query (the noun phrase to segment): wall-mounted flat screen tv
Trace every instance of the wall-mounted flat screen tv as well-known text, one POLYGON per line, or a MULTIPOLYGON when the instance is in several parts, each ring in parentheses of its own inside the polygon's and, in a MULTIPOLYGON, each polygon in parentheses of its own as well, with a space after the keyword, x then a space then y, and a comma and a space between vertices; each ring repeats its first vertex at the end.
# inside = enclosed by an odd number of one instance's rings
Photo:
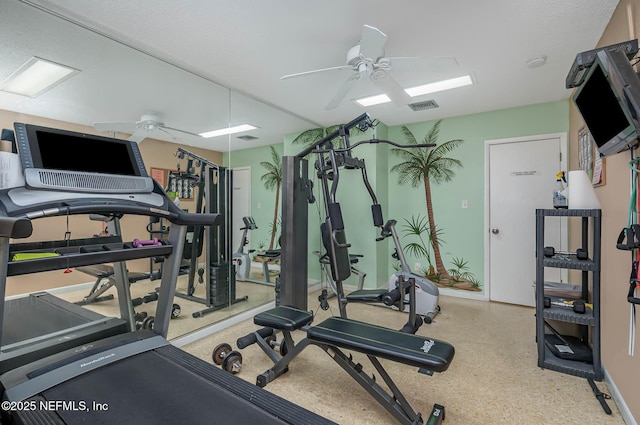
POLYGON ((640 126, 638 115, 640 111, 640 79, 635 72, 624 52, 603 50, 598 53, 594 62, 589 70, 584 82, 575 92, 573 99, 594 141, 601 156, 612 155, 631 148, 637 145, 640 126))

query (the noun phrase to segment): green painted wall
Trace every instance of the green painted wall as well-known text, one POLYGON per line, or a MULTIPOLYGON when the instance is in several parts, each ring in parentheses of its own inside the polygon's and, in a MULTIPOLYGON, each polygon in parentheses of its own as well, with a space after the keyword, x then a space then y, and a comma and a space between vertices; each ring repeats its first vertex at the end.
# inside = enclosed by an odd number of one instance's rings
MULTIPOLYGON (((247 249, 257 249, 261 242, 267 249, 270 241, 270 229, 273 218, 276 194, 274 190, 266 190, 260 178, 268 171, 259 163, 263 162, 271 162, 271 156, 270 145, 257 148, 240 150, 236 150, 223 154, 223 164, 231 168, 250 167, 251 171, 251 214, 255 219, 258 229, 252 231, 250 238, 250 245, 247 249)), ((275 148, 280 156, 283 152, 283 143, 271 145, 275 148)), ((234 241, 233 249, 237 249, 237 241, 234 241)), ((279 236, 279 230, 277 236, 279 236)))
MULTIPOLYGON (((446 267, 450 269, 452 257, 461 257, 467 260, 471 272, 484 284, 484 171, 485 140, 489 140, 569 131, 569 102, 560 101, 444 119, 440 131, 439 142, 460 138, 465 142, 450 155, 461 160, 464 167, 456 171, 456 176, 452 182, 432 187, 436 224, 443 230, 441 250, 446 267), (462 200, 468 200, 468 209, 461 209, 462 200)), ((356 266, 367 274, 365 286, 369 288, 386 286, 394 262, 390 257, 393 250, 391 241, 374 242, 379 233, 372 225, 370 197, 363 184, 361 174, 356 170, 344 170, 340 175, 337 199, 341 204, 348 241, 352 245, 350 252, 365 255, 356 266)), ((426 216, 426 206, 423 187, 400 186, 397 182, 398 175, 389 171, 398 161, 388 145, 362 145, 354 150, 354 156, 365 160, 369 180, 383 209, 384 219, 396 218, 402 245, 410 241, 402 236, 404 219, 419 214, 426 216)), ((270 158, 269 146, 259 148, 235 151, 225 155, 224 160, 232 167, 250 166, 252 178, 252 212, 259 227, 252 238, 251 249, 260 241, 268 242, 268 224, 272 218, 275 198, 275 192, 265 190, 259 177, 267 171, 258 164, 270 158)), ((321 277, 317 257, 312 251, 324 251, 319 237, 319 223, 326 217, 321 203, 309 205, 309 277, 318 281, 321 277)), ((381 123, 375 130, 375 137, 405 144, 400 125, 388 127, 381 123)), ((284 143, 274 145, 281 155, 294 155, 304 148, 299 145, 292 145, 296 134, 285 137, 284 143)), ((420 141, 432 127, 433 121, 406 125, 420 141)), ((323 199, 313 168, 313 160, 309 160, 310 176, 315 180, 314 192, 318 200, 323 199)), ((367 134, 352 137, 353 142, 374 137, 370 130, 367 134)), ((427 266, 426 260, 408 257, 409 265, 413 268, 415 261, 427 266)), ((352 277, 346 283, 354 286, 358 281, 352 277)))
MULTIPOLYGON (((432 187, 435 220, 438 227, 443 230, 442 238, 445 242, 441 248, 445 267, 450 268, 450 260, 454 257, 462 257, 467 260, 472 273, 483 282, 484 276, 484 192, 485 140, 499 139, 549 133, 569 132, 569 104, 567 100, 444 119, 441 125, 438 143, 453 139, 463 139, 464 143, 449 155, 462 161, 463 168, 456 171, 456 176, 453 181, 432 187), (461 209, 462 200, 468 200, 468 209, 461 209)), ((426 206, 423 187, 398 186, 398 175, 389 173, 389 214, 401 223, 413 214, 421 214, 426 216, 426 206)), ((419 141, 422 139, 432 127, 433 121, 407 125, 419 141)), ((401 126, 389 127, 389 138, 400 143, 405 142, 400 130, 401 126)), ((389 159, 389 169, 398 162, 398 158, 393 154, 389 159)), ((425 261, 412 258, 407 258, 411 268, 417 260, 424 265, 425 261)), ((403 245, 409 240, 401 238, 403 245)))

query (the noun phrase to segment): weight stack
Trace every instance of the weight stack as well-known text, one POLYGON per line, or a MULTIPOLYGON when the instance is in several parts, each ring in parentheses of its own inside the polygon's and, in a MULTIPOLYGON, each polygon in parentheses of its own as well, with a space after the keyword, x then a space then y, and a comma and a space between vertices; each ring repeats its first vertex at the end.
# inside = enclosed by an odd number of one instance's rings
POLYGON ((209 305, 215 307, 222 307, 230 304, 229 299, 235 299, 235 273, 231 273, 233 265, 228 262, 223 263, 214 263, 210 269, 210 282, 209 305))

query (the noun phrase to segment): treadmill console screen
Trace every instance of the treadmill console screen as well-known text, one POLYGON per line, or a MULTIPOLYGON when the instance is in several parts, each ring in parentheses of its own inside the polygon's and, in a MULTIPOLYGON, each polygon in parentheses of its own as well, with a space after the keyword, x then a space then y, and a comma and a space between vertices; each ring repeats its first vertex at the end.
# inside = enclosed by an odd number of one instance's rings
POLYGON ((141 174, 131 154, 131 146, 125 141, 115 139, 109 140, 83 135, 75 135, 35 129, 33 134, 37 137, 29 137, 29 141, 35 141, 37 149, 31 148, 32 155, 37 151, 39 158, 34 158, 36 168, 92 172, 135 176, 141 174))
POLYGON ((32 188, 66 190, 88 192, 131 192, 149 192, 153 189, 152 179, 148 176, 136 142, 38 126, 29 124, 15 123, 16 142, 27 186, 32 188))

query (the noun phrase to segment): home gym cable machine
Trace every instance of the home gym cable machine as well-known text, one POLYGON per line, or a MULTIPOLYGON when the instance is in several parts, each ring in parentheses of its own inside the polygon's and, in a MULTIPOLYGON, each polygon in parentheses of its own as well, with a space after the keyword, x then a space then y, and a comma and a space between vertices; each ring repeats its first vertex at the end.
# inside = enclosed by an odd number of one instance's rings
POLYGON ((248 300, 247 296, 236 298, 236 290, 235 273, 231 262, 232 256, 230 238, 232 226, 230 197, 232 184, 232 171, 185 149, 180 147, 175 155, 178 157, 177 172, 184 180, 192 183, 197 188, 195 213, 217 213, 222 215, 223 223, 216 227, 190 226, 187 231, 187 238, 183 258, 189 262, 188 284, 186 293, 175 292, 178 297, 204 304, 207 308, 193 313, 192 317, 196 318, 236 303, 248 300), (196 284, 196 273, 199 283, 205 283, 205 298, 195 296, 196 284), (199 267, 198 259, 202 253, 204 240, 206 256, 205 269, 199 267), (179 162, 185 158, 187 162, 186 170, 182 171, 179 162))
MULTIPOLYGON (((308 266, 307 262, 308 238, 307 212, 309 203, 315 202, 312 192, 312 182, 308 178, 308 162, 304 157, 311 153, 318 155, 315 165, 322 189, 325 207, 326 219, 321 226, 321 230, 329 258, 332 278, 336 285, 341 317, 347 317, 346 308, 348 297, 344 295, 343 282, 351 275, 351 265, 340 203, 336 200, 336 192, 339 180, 340 168, 361 170, 364 184, 372 200, 371 210, 374 226, 381 229, 381 239, 392 234, 384 222, 382 209, 368 180, 364 160, 352 156, 351 150, 359 145, 383 143, 402 148, 433 147, 427 144, 401 145, 387 140, 373 139, 358 142, 351 144, 349 140, 349 131, 356 127, 364 132, 375 125, 366 112, 346 125, 340 126, 336 131, 310 146, 294 157, 288 156, 283 157, 283 207, 281 280, 276 294, 279 304, 291 306, 306 310, 308 293, 307 282, 308 266), (339 137, 343 143, 343 148, 335 147, 333 141, 339 137)), ((371 302, 384 302, 388 305, 398 304, 404 309, 405 295, 409 304, 410 317, 406 327, 413 334, 422 322, 416 315, 415 302, 417 281, 410 276, 399 276, 396 289, 364 290, 364 296, 371 302)), ((433 308, 429 309, 430 319, 437 313, 438 290, 434 285, 427 290, 420 291, 424 296, 433 298, 433 308)))

